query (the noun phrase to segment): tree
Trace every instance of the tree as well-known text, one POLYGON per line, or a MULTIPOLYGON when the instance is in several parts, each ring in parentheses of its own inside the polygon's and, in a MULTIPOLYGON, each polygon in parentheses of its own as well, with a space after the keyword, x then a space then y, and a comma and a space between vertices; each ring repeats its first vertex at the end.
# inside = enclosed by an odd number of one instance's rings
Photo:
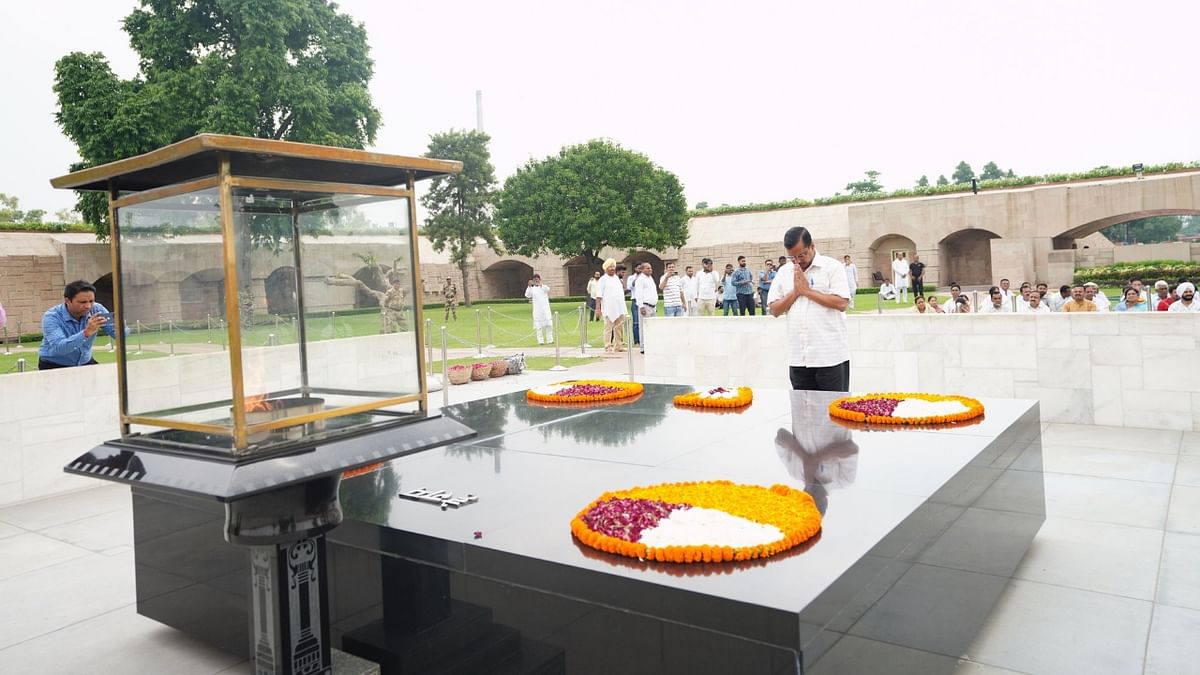
MULTIPOLYGON (((70 167, 75 170, 134 156, 203 132, 231 134, 357 148, 373 143, 381 119, 367 88, 373 71, 365 29, 327 0, 261 0, 254 2, 232 2, 225 0, 143 0, 122 24, 139 59, 139 74, 126 81, 115 76, 103 54, 72 52, 55 63, 56 120, 66 135, 76 144, 82 161, 70 167)), ((242 251, 258 245, 278 250, 279 237, 285 234, 275 218, 255 218, 243 232, 242 251)), ((103 240, 108 234, 107 198, 101 193, 81 193, 76 208, 103 240)), ((249 256, 239 257, 239 299, 243 308, 252 307, 249 256)))
POLYGON ((76 211, 66 208, 55 211, 55 221, 64 224, 75 224, 83 222, 80 214, 76 211))
MULTIPOLYGON (((228 2, 221 0, 141 0, 141 6, 126 17, 122 25, 139 57, 140 73, 126 81, 115 76, 103 54, 74 52, 62 57, 55 65, 56 118, 64 133, 75 143, 83 161, 70 167, 76 170, 137 155, 205 131, 358 148, 373 142, 380 120, 367 87, 373 71, 364 28, 326 0, 262 0, 258 2, 228 2)), ((102 239, 108 235, 107 208, 104 195, 91 193, 81 195, 76 208, 102 239)))
POLYGON ((687 240, 687 211, 682 186, 674 174, 657 166, 644 156, 607 141, 594 140, 584 144, 565 148, 557 155, 539 161, 531 160, 506 180, 498 201, 496 215, 499 236, 510 252, 532 256, 549 251, 566 258, 582 255, 593 265, 599 265, 599 253, 603 248, 660 250, 683 245, 687 240))
POLYGON ((471 304, 467 270, 476 242, 481 240, 496 253, 501 252, 492 221, 497 182, 488 147, 490 136, 480 131, 462 131, 452 130, 432 136, 425 157, 462 161, 464 167, 460 173, 434 178, 420 201, 430 213, 425 222, 424 232, 429 238, 434 249, 440 252, 449 248, 451 263, 458 267, 461 274, 463 299, 467 307, 471 304))
POLYGON ((939 186, 944 186, 950 183, 944 175, 939 175, 936 184, 939 186))
POLYGON ((700 201, 695 204, 694 209, 697 210, 704 210, 709 208, 709 205, 707 201, 700 201))
POLYGON ((964 161, 960 161, 952 175, 953 183, 958 184, 969 183, 976 176, 969 164, 964 161))
POLYGON ((1016 177, 1014 171, 1010 168, 1005 175, 1005 177, 1010 178, 1014 178, 1016 177))
POLYGON ((877 179, 881 172, 869 170, 864 173, 868 177, 864 180, 848 183, 846 188, 852 194, 869 194, 882 192, 883 188, 877 179))
POLYGON ((1004 177, 1004 173, 995 162, 990 161, 984 166, 979 178, 981 180, 992 180, 999 179, 1004 177))
POLYGON ((24 213, 19 207, 19 198, 2 193, 0 193, 0 222, 9 223, 21 222, 24 217, 24 213))
POLYGON ((1154 243, 1174 240, 1180 233, 1189 216, 1154 216, 1120 223, 1101 230, 1102 234, 1110 240, 1122 242, 1127 244, 1140 243, 1154 243))
POLYGON ((929 180, 926 175, 922 175, 916 183, 916 187, 921 188, 925 188, 929 186, 929 180))

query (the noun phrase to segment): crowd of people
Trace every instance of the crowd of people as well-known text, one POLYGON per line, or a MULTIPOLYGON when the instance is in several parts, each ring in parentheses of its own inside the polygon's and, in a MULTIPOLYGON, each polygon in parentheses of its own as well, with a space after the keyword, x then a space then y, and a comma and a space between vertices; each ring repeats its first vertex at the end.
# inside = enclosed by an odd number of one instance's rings
POLYGON ((980 298, 978 307, 973 307, 969 296, 963 293, 960 284, 950 284, 950 296, 943 302, 935 295, 915 295, 915 312, 925 314, 963 314, 1087 312, 1200 312, 1200 302, 1195 299, 1196 286, 1187 279, 1178 279, 1174 285, 1160 279, 1153 284, 1153 295, 1140 278, 1133 278, 1122 288, 1119 298, 1111 299, 1104 294, 1097 283, 1091 282, 1073 285, 1062 285, 1057 292, 1050 292, 1047 283, 1022 283, 1017 291, 1012 291, 1009 279, 1001 279, 1000 285, 990 287, 986 299, 980 298))

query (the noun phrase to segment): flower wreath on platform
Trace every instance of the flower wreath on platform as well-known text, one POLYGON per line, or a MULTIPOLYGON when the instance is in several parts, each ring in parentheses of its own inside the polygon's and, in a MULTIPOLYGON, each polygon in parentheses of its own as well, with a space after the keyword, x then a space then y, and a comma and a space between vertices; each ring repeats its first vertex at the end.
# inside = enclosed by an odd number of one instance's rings
POLYGON ((837 419, 870 424, 911 425, 940 425, 960 423, 982 416, 985 408, 978 400, 964 396, 915 393, 897 393, 889 392, 839 398, 829 404, 829 414, 837 419))
POLYGON ((643 385, 635 382, 599 380, 570 380, 532 388, 527 391, 527 398, 532 401, 555 403, 580 403, 609 401, 637 396, 643 392, 643 385))
POLYGON ((673 401, 676 406, 708 408, 739 408, 750 404, 753 398, 752 391, 749 387, 711 387, 688 393, 675 396, 673 401))
POLYGON ((581 510, 571 522, 571 533, 584 545, 603 551, 629 557, 664 562, 687 563, 740 561, 764 558, 784 552, 815 536, 821 529, 821 516, 812 498, 805 492, 780 484, 769 487, 720 481, 672 483, 605 493, 581 510))

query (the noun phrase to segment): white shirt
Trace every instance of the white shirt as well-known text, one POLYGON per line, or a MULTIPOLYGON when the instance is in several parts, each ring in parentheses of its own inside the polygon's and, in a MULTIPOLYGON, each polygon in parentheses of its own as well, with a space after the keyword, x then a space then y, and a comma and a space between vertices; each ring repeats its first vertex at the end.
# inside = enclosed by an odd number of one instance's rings
POLYGON ((716 290, 721 284, 720 277, 715 270, 707 272, 703 270, 696 274, 697 284, 697 298, 704 300, 715 300, 716 296, 716 290))
POLYGON ((857 288, 857 267, 853 263, 844 266, 847 278, 848 286, 852 294, 857 288))
POLYGON ((1091 300, 1097 306, 1097 310, 1101 312, 1110 311, 1110 300, 1098 289, 1097 289, 1094 296, 1091 300))
POLYGON ((1048 305, 1052 312, 1060 312, 1067 299, 1067 298, 1062 297, 1060 293, 1048 293, 1044 300, 1044 304, 1048 305))
POLYGON ((682 282, 683 295, 689 306, 695 302, 698 294, 698 279, 694 274, 691 276, 683 276, 682 282))
POLYGON ((623 284, 621 279, 614 274, 612 275, 604 274, 597 285, 597 290, 601 305, 601 312, 604 318, 614 321, 627 313, 623 284))
POLYGON ((1000 313, 1013 313, 1008 303, 1002 300, 1000 307, 996 308, 993 304, 990 298, 987 301, 982 303, 977 313, 983 314, 1000 313))
POLYGON ((598 290, 599 280, 592 277, 589 281, 587 285, 587 296, 593 298, 598 297, 598 290))
MULTIPOLYGON (((821 305, 805 297, 799 297, 786 312, 789 340, 789 365, 800 367, 825 367, 837 365, 850 359, 845 313, 821 305)), ((805 273, 813 290, 849 299, 850 294, 843 264, 832 258, 816 253, 813 261, 805 273)), ((768 292, 768 305, 791 293, 794 288, 795 263, 787 262, 778 272, 768 292)))
POLYGON ((1043 302, 1038 305, 1037 309, 1033 308, 1029 303, 1024 304, 1023 309, 1018 310, 1018 313, 1023 313, 1042 314, 1051 313, 1051 310, 1048 305, 1043 302))
POLYGON ((658 290, 652 278, 648 275, 640 275, 636 282, 635 290, 637 302, 639 307, 646 305, 656 306, 658 302, 658 290))
POLYGON ((1167 312, 1200 312, 1200 301, 1194 297, 1192 303, 1189 305, 1185 305, 1182 299, 1173 302, 1168 308, 1167 312))
POLYGON ((552 321, 552 317, 549 300, 549 287, 543 283, 542 285, 528 286, 525 293, 525 297, 532 300, 533 310, 533 321, 535 326, 546 326, 550 325, 552 321))
POLYGON ((630 299, 636 302, 636 283, 641 274, 639 273, 635 273, 626 280, 626 289, 630 294, 630 299))
POLYGON ((1013 291, 1010 289, 1005 289, 1001 287, 998 289, 1005 303, 1011 305, 1013 296, 1013 291))
POLYGON ((892 262, 892 267, 894 284, 898 287, 908 288, 908 280, 909 268, 908 263, 901 259, 897 259, 892 262))
POLYGON ((955 313, 959 313, 959 304, 955 301, 952 295, 942 306, 944 311, 948 314, 955 313))

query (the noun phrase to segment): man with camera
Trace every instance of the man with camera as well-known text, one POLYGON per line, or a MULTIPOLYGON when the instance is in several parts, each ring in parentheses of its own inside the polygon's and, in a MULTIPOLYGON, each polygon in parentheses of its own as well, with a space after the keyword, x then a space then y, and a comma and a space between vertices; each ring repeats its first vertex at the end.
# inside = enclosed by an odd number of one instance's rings
POLYGON ((527 283, 525 297, 531 300, 533 309, 532 318, 536 340, 539 345, 554 343, 553 320, 549 300, 549 287, 542 284, 540 275, 535 273, 527 283))
POLYGON ((660 279, 658 287, 663 293, 664 315, 668 317, 677 317, 685 315, 688 305, 683 293, 683 283, 676 270, 675 263, 671 262, 666 264, 666 271, 660 279))
POLYGON ((83 280, 76 280, 66 285, 64 292, 64 302, 49 309, 44 313, 42 325, 43 338, 39 351, 38 370, 45 370, 97 364, 92 357, 92 348, 97 335, 102 331, 115 339, 115 326, 112 313, 95 301, 95 286, 83 280))

